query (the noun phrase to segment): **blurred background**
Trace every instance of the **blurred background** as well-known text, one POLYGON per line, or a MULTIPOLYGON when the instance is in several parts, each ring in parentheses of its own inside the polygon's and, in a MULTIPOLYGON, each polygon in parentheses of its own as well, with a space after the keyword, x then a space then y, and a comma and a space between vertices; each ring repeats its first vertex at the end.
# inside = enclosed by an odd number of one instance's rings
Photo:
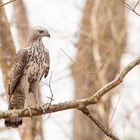
MULTIPOLYGON (((18 50, 25 47, 29 30, 33 27, 40 26, 47 28, 51 35, 50 39, 44 38, 43 41, 45 47, 49 49, 51 60, 51 68, 48 77, 40 82, 40 99, 42 104, 50 101, 51 94, 50 89, 47 85, 50 81, 53 94, 53 100, 52 104, 72 100, 81 99, 89 97, 106 84, 114 79, 124 67, 136 57, 140 55, 140 16, 127 9, 122 0, 16 0, 16 1, 1 7, 0 8, 0 110, 7 110, 7 99, 8 77, 10 69, 14 61, 15 55, 18 50)), ((22 126, 17 129, 7 128, 4 125, 4 120, 0 120, 0 140, 57 140, 109 140, 97 126, 90 121, 84 114, 75 110, 69 110, 31 118, 24 118, 24 122, 22 126)), ((104 126, 112 131, 114 135, 118 136, 122 140, 140 140, 140 85, 140 69, 138 65, 127 75, 122 83, 103 97, 98 104, 88 107, 92 113, 104 126)), ((126 2, 133 7, 137 4, 137 0, 127 0, 126 2)), ((140 13, 139 3, 135 10, 140 13)), ((0 4, 7 2, 6 0, 0 0, 0 4)))

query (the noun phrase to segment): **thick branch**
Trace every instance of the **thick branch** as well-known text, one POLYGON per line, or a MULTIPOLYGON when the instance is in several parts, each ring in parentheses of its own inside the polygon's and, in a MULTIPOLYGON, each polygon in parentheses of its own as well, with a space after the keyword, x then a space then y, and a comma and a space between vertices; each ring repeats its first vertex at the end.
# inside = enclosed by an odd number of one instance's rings
MULTIPOLYGON (((127 73, 137 65, 140 63, 140 57, 137 58, 131 62, 121 71, 116 79, 106 85, 94 94, 91 97, 79 100, 74 101, 70 101, 62 103, 55 104, 51 105, 45 104, 42 106, 44 109, 45 111, 44 114, 40 107, 40 109, 35 108, 31 108, 32 115, 35 116, 36 116, 49 113, 61 111, 69 109, 73 109, 75 108, 79 109, 80 108, 84 108, 89 105, 98 103, 98 102, 102 96, 112 89, 114 88, 122 82, 127 73)), ((30 117, 30 113, 29 113, 28 109, 23 109, 21 110, 16 110, 0 111, 0 118, 11 118, 16 116, 25 117, 30 117)))
POLYGON ((88 116, 91 120, 92 121, 96 124, 96 126, 100 128, 100 131, 101 129, 103 133, 109 137, 114 140, 120 140, 115 136, 107 129, 99 122, 101 121, 99 121, 91 114, 87 108, 82 108, 84 109, 80 109, 84 114, 88 116))

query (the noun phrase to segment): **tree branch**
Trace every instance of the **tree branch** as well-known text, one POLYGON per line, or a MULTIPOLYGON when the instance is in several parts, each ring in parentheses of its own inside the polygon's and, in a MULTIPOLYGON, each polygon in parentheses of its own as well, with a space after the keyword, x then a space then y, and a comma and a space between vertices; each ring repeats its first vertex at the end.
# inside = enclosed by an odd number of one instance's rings
POLYGON ((5 3, 1 4, 0 3, 0 7, 4 6, 13 2, 17 0, 11 0, 5 3))
POLYGON ((137 2, 134 7, 131 6, 127 3, 123 1, 122 2, 125 6, 125 7, 133 12, 137 15, 140 16, 140 15, 136 10, 136 9, 140 2, 140 0, 137 0, 137 2))
POLYGON ((101 121, 99 121, 91 114, 87 108, 84 108, 79 110, 81 111, 87 116, 92 120, 90 121, 93 121, 100 130, 102 130, 103 133, 109 137, 114 140, 120 140, 115 136, 107 129, 99 122, 101 121))
MULTIPOLYGON (((119 73, 118 77, 111 82, 106 85, 103 87, 101 89, 91 96, 91 97, 79 100, 63 102, 64 103, 52 104, 54 105, 45 104, 41 107, 44 108, 45 112, 43 112, 41 108, 39 109, 35 108, 31 108, 32 115, 34 116, 38 116, 44 114, 56 112, 65 110, 69 109, 73 109, 75 108, 79 109, 87 107, 89 105, 95 104, 99 102, 100 98, 109 91, 111 90, 121 83, 126 75, 127 75, 127 73, 137 65, 140 63, 140 57, 137 58, 131 62, 119 73)), ((30 113, 29 112, 27 108, 20 110, 16 110, 0 111, 0 118, 2 119, 7 118, 11 118, 16 116, 25 117, 30 117, 30 113)))

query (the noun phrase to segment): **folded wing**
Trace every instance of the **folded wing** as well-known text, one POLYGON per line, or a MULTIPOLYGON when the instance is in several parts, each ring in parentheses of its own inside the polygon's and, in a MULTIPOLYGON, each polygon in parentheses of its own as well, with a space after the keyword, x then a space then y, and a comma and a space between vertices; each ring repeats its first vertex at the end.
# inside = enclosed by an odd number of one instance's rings
POLYGON ((15 62, 11 70, 10 75, 9 81, 8 94, 11 96, 15 90, 20 78, 23 73, 24 68, 27 63, 27 50, 25 49, 21 49, 17 54, 15 60, 15 62))

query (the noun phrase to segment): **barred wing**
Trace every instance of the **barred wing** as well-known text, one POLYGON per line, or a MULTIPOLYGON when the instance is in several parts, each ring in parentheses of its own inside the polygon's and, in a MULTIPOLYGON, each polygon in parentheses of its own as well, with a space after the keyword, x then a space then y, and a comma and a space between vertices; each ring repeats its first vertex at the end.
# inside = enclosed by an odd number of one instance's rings
POLYGON ((44 78, 46 78, 49 72, 50 64, 50 57, 49 52, 46 48, 45 51, 45 57, 46 55, 45 63, 46 67, 44 73, 44 78))
POLYGON ((13 65, 11 70, 10 73, 9 85, 8 90, 8 94, 11 95, 12 95, 15 90, 20 78, 22 75, 24 68, 24 67, 27 63, 27 50, 25 49, 21 49, 17 54, 16 56, 14 65, 13 65))

